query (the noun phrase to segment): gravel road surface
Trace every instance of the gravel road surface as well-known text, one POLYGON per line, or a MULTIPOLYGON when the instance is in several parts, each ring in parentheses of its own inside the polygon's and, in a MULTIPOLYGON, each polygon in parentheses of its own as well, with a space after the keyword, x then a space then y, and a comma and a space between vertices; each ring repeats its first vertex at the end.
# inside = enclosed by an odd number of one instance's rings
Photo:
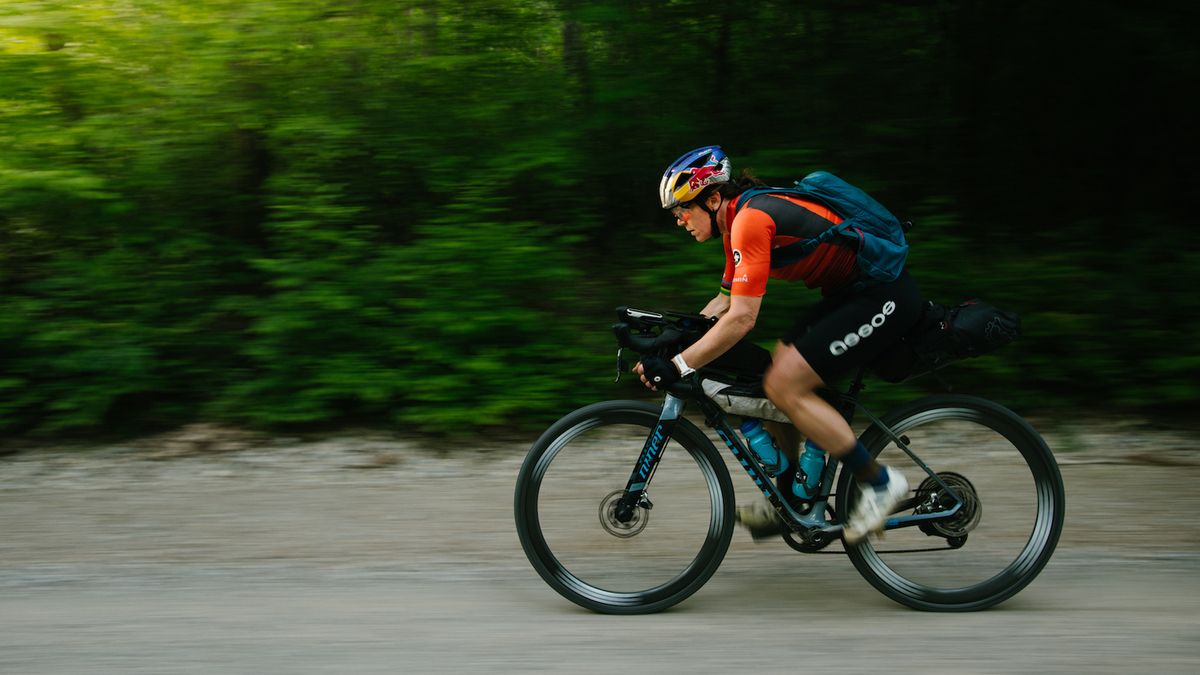
MULTIPOLYGON (((699 593, 670 611, 650 616, 618 617, 591 614, 556 595, 533 571, 520 548, 512 518, 512 488, 525 448, 513 444, 441 453, 369 432, 322 439, 267 439, 202 427, 119 446, 31 448, 0 458, 0 673, 186 673, 677 672, 1165 673, 1200 673, 1200 456, 1188 434, 1112 424, 1103 431, 1047 434, 1060 459, 1068 496, 1068 516, 1059 549, 1038 580, 1010 601, 986 612, 948 615, 912 612, 876 593, 841 555, 803 556, 776 542, 756 545, 740 530, 721 569, 699 593)), ((734 485, 743 501, 755 492, 748 478, 735 471, 734 485)))

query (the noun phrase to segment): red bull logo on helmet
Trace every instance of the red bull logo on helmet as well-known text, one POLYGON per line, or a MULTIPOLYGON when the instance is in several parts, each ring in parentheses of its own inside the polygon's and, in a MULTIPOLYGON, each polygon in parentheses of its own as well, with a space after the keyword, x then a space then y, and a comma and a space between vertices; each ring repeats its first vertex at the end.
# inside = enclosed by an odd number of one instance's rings
POLYGON ((719 167, 709 166, 705 166, 699 168, 694 171, 688 182, 690 189, 694 191, 710 184, 721 182, 724 176, 719 167))

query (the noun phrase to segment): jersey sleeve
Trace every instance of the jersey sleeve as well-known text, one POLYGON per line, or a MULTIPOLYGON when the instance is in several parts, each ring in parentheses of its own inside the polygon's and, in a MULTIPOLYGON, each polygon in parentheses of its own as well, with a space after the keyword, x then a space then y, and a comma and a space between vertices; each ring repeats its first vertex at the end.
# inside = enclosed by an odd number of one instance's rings
POLYGON ((727 254, 727 263, 726 274, 731 284, 730 290, 732 295, 739 296, 760 297, 765 295, 770 270, 771 248, 775 235, 776 225, 773 219, 763 211, 747 207, 738 212, 731 226, 730 245, 731 249, 727 254))

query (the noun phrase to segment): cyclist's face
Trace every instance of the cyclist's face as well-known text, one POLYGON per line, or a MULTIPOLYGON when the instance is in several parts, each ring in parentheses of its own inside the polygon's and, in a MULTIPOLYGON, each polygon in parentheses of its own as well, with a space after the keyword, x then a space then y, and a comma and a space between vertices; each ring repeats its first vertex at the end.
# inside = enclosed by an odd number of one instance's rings
POLYGON ((677 206, 670 210, 676 221, 677 226, 686 228, 691 235, 700 243, 711 238, 713 229, 710 220, 711 216, 694 203, 684 206, 677 206))

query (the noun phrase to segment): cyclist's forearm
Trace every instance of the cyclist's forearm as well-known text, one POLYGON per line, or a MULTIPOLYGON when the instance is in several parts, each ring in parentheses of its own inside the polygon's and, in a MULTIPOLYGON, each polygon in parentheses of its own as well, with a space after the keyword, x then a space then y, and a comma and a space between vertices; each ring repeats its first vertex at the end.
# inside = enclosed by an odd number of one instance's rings
POLYGON ((754 326, 762 298, 745 298, 739 296, 736 302, 731 302, 729 309, 705 335, 682 353, 685 361, 690 368, 698 368, 708 364, 724 353, 744 337, 754 326))

